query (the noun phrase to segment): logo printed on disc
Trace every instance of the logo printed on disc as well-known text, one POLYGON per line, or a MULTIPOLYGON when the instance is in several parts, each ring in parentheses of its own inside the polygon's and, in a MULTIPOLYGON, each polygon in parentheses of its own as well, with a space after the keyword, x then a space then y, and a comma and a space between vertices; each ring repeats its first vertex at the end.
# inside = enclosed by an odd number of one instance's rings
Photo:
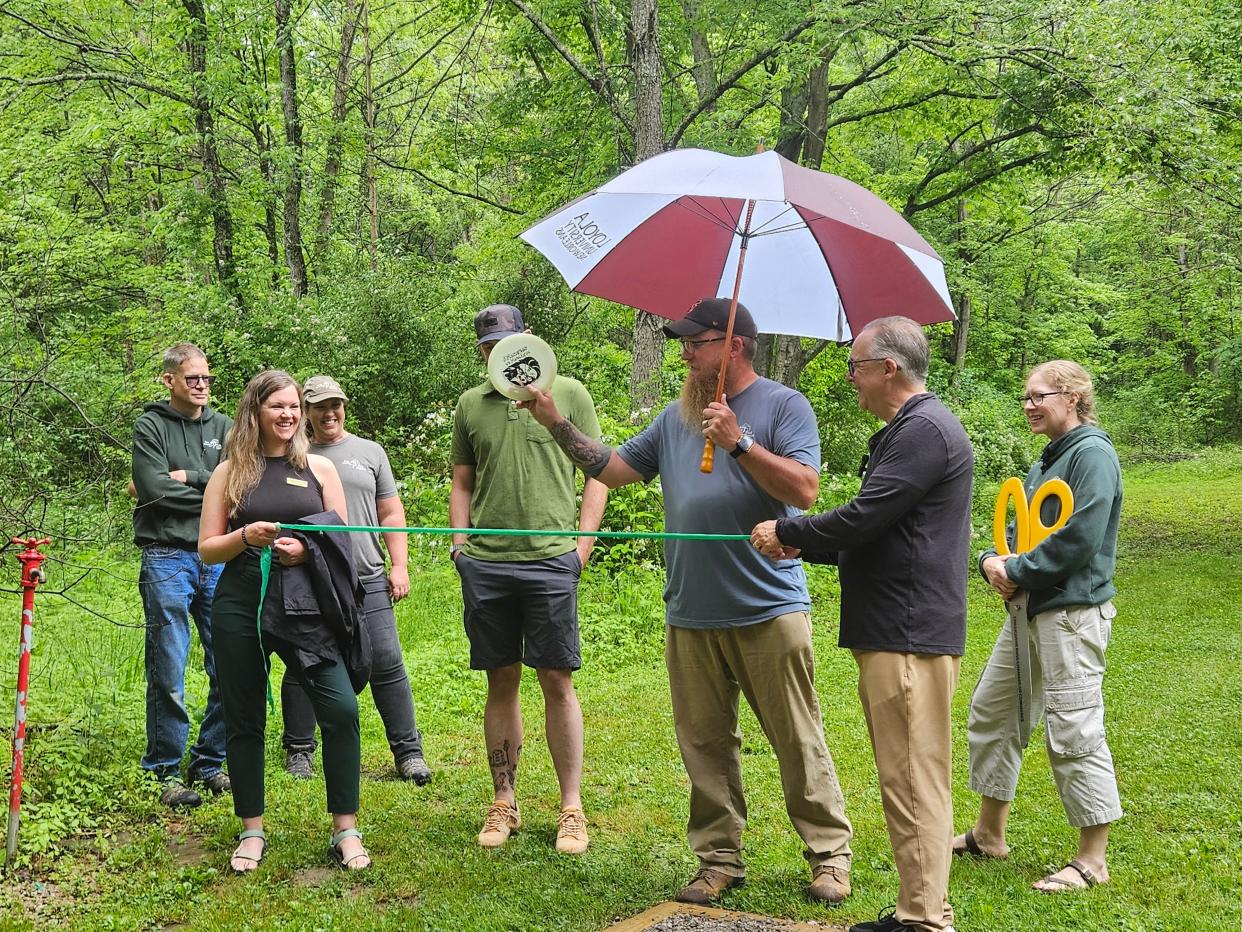
POLYGON ((546 342, 531 334, 512 334, 496 342, 488 357, 488 369, 489 379, 498 392, 511 399, 521 401, 529 400, 532 396, 529 389, 548 390, 554 381, 557 373, 557 362, 554 352, 546 342))

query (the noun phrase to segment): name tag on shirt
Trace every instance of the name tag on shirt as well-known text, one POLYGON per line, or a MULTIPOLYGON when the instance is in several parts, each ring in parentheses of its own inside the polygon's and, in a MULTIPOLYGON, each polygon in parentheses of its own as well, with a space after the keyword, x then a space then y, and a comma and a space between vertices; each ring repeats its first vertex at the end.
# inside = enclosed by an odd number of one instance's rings
POLYGON ((308 488, 308 481, 286 476, 286 483, 289 485, 304 488, 308 488))

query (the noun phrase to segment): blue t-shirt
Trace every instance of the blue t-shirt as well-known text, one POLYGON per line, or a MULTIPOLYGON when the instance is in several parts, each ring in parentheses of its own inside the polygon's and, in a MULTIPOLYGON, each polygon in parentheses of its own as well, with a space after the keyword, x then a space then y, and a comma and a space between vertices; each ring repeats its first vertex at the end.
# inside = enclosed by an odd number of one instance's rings
MULTIPOLYGON (((699 472, 704 442, 701 432, 686 426, 674 401, 642 432, 617 450, 622 459, 647 481, 660 474, 663 492, 666 530, 674 532, 748 534, 758 522, 803 513, 765 493, 736 460, 718 450, 712 474, 699 472)), ((746 542, 665 540, 664 550, 667 568, 665 596, 667 624, 687 628, 737 627, 761 622, 791 611, 809 611, 810 603, 803 566, 799 560, 770 561, 746 542)), ((769 451, 819 470, 820 444, 815 417, 807 399, 795 390, 762 377, 728 401, 742 431, 769 451)))

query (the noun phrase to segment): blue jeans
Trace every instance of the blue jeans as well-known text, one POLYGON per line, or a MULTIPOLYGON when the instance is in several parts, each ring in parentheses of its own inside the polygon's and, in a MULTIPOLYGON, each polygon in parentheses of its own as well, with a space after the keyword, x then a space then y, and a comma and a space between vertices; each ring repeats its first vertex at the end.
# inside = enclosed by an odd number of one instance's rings
POLYGON ((205 779, 219 772, 225 757, 225 726, 212 650, 211 609, 215 586, 223 567, 204 564, 196 552, 155 545, 143 548, 139 584, 145 615, 146 724, 147 746, 141 765, 162 781, 178 776, 189 733, 190 721, 184 698, 184 674, 191 642, 190 617, 194 620, 204 652, 204 665, 209 685, 206 709, 196 745, 191 749, 187 773, 190 779, 205 779))

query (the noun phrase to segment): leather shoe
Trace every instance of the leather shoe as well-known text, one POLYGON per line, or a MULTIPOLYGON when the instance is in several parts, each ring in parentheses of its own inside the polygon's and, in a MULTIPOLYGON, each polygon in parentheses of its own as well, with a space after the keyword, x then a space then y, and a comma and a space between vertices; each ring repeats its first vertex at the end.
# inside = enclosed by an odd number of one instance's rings
POLYGON ((847 869, 832 865, 820 865, 814 869, 812 881, 806 891, 811 899, 833 905, 840 904, 852 891, 849 873, 847 869))
POLYGON ((727 889, 744 885, 745 877, 731 875, 709 868, 702 868, 694 876, 688 884, 678 891, 674 899, 679 902, 705 905, 715 902, 727 889))

